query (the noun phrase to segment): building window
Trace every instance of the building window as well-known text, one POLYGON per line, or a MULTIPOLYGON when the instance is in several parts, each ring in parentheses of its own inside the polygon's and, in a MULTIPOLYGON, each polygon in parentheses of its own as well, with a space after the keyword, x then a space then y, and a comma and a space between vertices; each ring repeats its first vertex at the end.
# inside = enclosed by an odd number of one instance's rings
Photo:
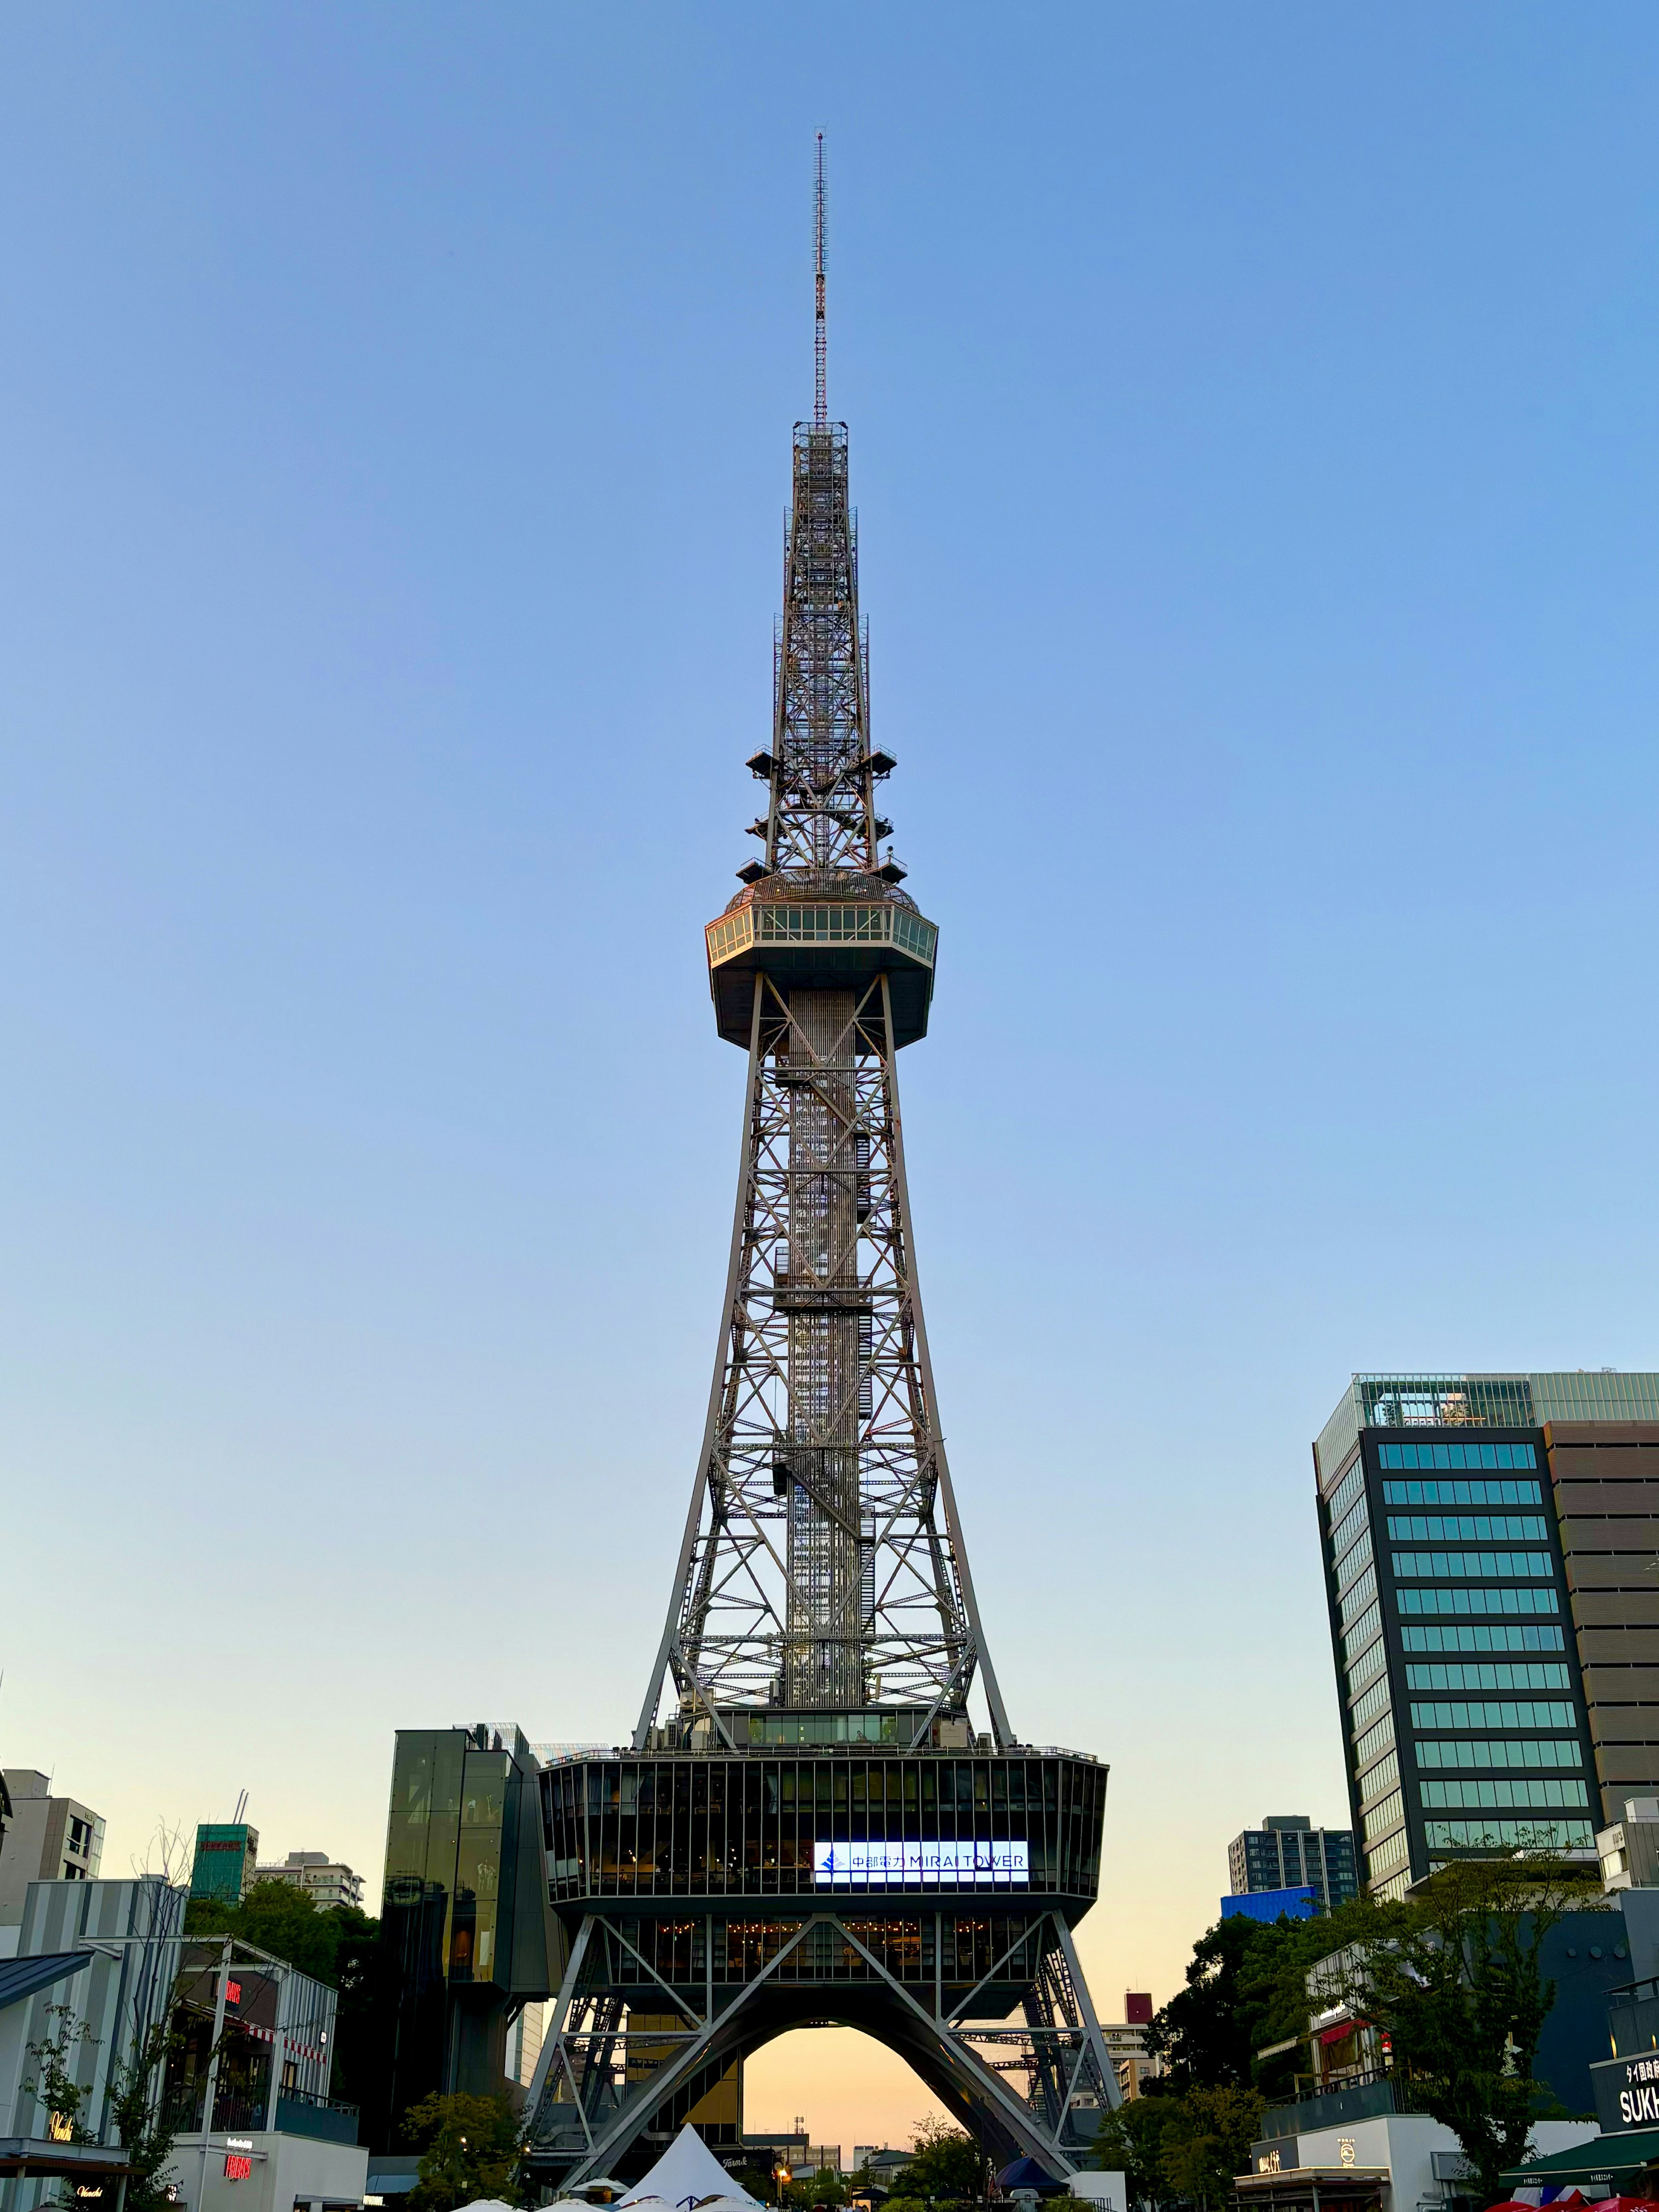
POLYGON ((1466 1741, 1419 1740, 1414 1749, 1419 1767, 1450 1769, 1578 1768, 1583 1764, 1577 1739, 1549 1739, 1466 1741))

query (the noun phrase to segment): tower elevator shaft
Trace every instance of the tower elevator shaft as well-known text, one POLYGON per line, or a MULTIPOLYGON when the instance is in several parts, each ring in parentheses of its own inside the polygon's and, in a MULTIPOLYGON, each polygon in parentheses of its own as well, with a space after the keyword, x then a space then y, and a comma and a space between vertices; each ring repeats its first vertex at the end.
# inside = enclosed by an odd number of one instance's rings
POLYGON ((862 1707, 867 1698, 866 1643, 872 1621, 866 1602, 866 1559, 872 1546, 865 1531, 860 1470, 860 1402, 867 1400, 860 1335, 868 1340, 868 1300, 861 1296, 859 1269, 860 1178, 854 1072, 855 1000, 853 991, 794 990, 788 994, 789 1029, 779 1055, 789 1091, 787 1254, 777 1292, 788 1307, 787 1598, 780 1702, 793 1710, 862 1707))

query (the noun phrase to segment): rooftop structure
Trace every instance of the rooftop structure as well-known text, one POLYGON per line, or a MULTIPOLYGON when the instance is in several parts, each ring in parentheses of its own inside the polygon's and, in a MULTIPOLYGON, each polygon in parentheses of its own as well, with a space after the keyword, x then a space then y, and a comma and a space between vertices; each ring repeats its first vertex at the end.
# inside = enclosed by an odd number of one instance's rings
POLYGON ((1009 1717, 988 1654, 945 1450, 920 1292, 897 1095, 897 1054, 927 1032, 938 933, 904 891, 878 793, 896 763, 873 743, 845 426, 829 420, 823 383, 824 287, 821 144, 814 274, 818 378, 813 420, 798 424, 770 739, 747 763, 767 792, 738 896, 705 933, 717 1031, 748 1057, 741 1160, 715 1364, 665 1626, 629 1749, 562 1756, 541 1774, 550 1892, 570 1948, 530 2100, 529 2168, 543 2182, 622 2172, 699 2112, 735 2063, 791 2025, 830 2020, 858 2026, 902 2055, 1000 2166, 1028 2155, 1058 2179, 1089 2163, 1101 2109, 1120 2101, 1118 2070, 1093 2013, 1071 1935, 1097 1893, 1106 1771, 1095 1759, 1024 1744, 1009 1717))
POLYGON ((1356 1374, 1318 1437, 1315 1455, 1322 1474, 1344 1461, 1364 1427, 1467 1428, 1472 1425, 1533 1429, 1551 1422, 1659 1422, 1659 1373, 1601 1369, 1529 1373, 1356 1374))

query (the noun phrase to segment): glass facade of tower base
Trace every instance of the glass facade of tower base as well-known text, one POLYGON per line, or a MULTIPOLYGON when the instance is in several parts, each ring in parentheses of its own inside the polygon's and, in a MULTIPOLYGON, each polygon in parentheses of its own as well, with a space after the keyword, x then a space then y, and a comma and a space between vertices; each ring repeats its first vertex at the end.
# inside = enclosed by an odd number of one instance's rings
POLYGON ((874 1749, 861 1758, 852 1745, 840 1756, 580 1756, 548 1768, 540 1778, 550 1899, 565 1911, 590 1899, 747 1897, 833 1898, 969 1895, 977 1902, 1012 1907, 1029 1899, 1084 1911, 1097 1894, 1107 1768, 1081 1755, 1000 1753, 975 1758, 874 1749))

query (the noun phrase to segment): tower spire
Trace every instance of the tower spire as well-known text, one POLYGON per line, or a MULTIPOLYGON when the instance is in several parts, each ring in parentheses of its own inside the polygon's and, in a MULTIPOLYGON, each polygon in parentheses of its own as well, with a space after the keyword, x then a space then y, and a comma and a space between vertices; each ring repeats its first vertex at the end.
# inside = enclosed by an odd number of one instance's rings
POLYGON ((817 134, 817 154, 815 197, 815 426, 821 428, 827 423, 827 349, 825 245, 825 194, 823 132, 817 134))

